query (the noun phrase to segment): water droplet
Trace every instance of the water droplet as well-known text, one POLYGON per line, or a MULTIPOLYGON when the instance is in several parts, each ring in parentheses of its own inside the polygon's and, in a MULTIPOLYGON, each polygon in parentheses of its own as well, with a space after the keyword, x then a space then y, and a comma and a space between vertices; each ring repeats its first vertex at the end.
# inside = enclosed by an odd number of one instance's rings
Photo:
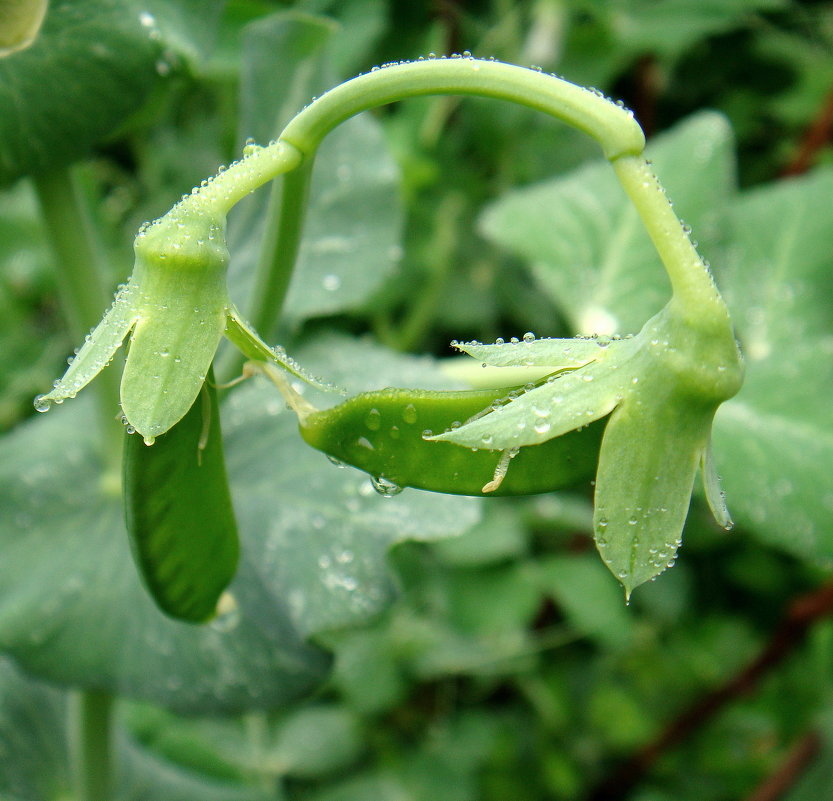
POLYGON ((326 458, 335 466, 342 469, 346 467, 345 463, 335 457, 330 455, 331 454, 326 454, 326 458))
POLYGON ((335 274, 326 274, 322 280, 322 285, 326 291, 334 292, 340 289, 342 282, 341 277, 335 274))
POLYGON ((41 395, 36 396, 33 402, 34 407, 37 412, 44 413, 48 411, 51 407, 51 401, 47 399, 45 395, 41 394, 41 395))
POLYGON ((403 409, 402 414, 402 418, 405 423, 412 424, 416 423, 418 416, 416 408, 413 404, 407 404, 403 409))
POLYGON ((381 414, 378 409, 373 408, 369 411, 365 418, 365 426, 372 431, 378 431, 381 427, 381 414))
POLYGON ((530 343, 535 341, 535 336, 533 332, 526 332, 523 336, 523 341, 527 343, 530 343))
POLYGON ((534 429, 535 432, 542 435, 547 433, 551 429, 551 425, 546 419, 541 419, 535 424, 534 429))
POLYGON ((371 481, 373 488, 376 492, 384 497, 390 498, 400 494, 404 488, 382 477, 371 476, 371 481))

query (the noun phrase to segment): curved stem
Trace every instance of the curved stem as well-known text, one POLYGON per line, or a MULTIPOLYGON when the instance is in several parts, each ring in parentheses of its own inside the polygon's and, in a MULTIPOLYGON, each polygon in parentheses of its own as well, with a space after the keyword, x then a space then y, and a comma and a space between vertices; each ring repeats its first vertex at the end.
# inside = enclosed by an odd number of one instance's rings
MULTIPOLYGON (((312 157, 323 138, 340 123, 359 112, 402 99, 433 94, 473 95, 508 100, 546 113, 587 133, 598 142, 640 215, 671 279, 675 304, 682 317, 693 323, 726 328, 729 316, 707 268, 696 251, 650 167, 641 156, 645 142, 643 133, 630 111, 610 101, 594 90, 582 88, 536 70, 468 57, 403 63, 386 66, 341 84, 311 103, 290 121, 276 142, 254 151, 209 182, 185 203, 206 201, 217 210, 227 210, 242 197, 280 173, 290 171, 312 157)), ((274 275, 279 295, 285 292, 289 271, 297 249, 302 219, 299 206, 291 206, 282 219, 278 239, 289 244, 286 256, 276 250, 274 257, 282 262, 274 275)), ((305 188, 308 175, 301 175, 284 186, 284 201, 292 186, 305 188)), ((259 306, 257 316, 267 317, 265 303, 272 300, 267 295, 259 306)))
POLYGON ((391 65, 354 78, 327 92, 296 115, 284 129, 279 138, 265 147, 257 147, 183 200, 184 207, 204 204, 224 213, 250 192, 281 174, 292 170, 313 154, 324 137, 340 123, 363 111, 407 98, 440 94, 473 95, 508 100, 544 112, 580 129, 598 141, 607 159, 643 152, 645 142, 642 131, 631 112, 605 98, 598 92, 580 87, 553 76, 535 70, 499 62, 466 58, 423 60, 391 65))
POLYGON ((612 159, 611 163, 621 184, 637 210, 670 278, 673 294, 690 316, 702 317, 706 311, 728 320, 728 312, 708 269, 692 243, 686 230, 674 212, 663 188, 646 160, 640 156, 630 155, 612 159))
POLYGON ((279 141, 290 142, 307 156, 336 125, 361 111, 411 97, 439 94, 475 95, 511 101, 547 113, 583 131, 598 141, 607 158, 640 153, 644 147, 644 135, 630 112, 607 100, 600 94, 538 71, 513 65, 470 58, 407 62, 384 67, 341 84, 312 103, 287 125, 279 141))

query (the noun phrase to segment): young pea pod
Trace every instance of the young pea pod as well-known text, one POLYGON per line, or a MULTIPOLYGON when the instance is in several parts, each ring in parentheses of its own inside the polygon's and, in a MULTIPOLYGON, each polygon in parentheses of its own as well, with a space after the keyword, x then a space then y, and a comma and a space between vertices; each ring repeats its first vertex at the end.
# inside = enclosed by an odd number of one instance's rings
POLYGON ((380 492, 393 494, 399 488, 410 487, 451 494, 474 495, 526 495, 546 492, 588 480, 595 474, 604 420, 537 446, 514 451, 490 450, 486 441, 477 449, 424 439, 432 432, 442 432, 506 401, 508 389, 465 391, 425 391, 388 388, 355 396, 326 411, 308 411, 299 415, 301 435, 306 442, 336 460, 369 472, 380 492))
POLYGON ((188 413, 166 433, 158 437, 153 447, 147 447, 139 435, 127 435, 125 445, 123 467, 123 487, 126 523, 132 552, 144 582, 159 607, 171 617, 190 622, 202 622, 213 616, 220 596, 233 577, 237 566, 239 550, 237 531, 224 464, 217 399, 209 372, 209 380, 188 413))

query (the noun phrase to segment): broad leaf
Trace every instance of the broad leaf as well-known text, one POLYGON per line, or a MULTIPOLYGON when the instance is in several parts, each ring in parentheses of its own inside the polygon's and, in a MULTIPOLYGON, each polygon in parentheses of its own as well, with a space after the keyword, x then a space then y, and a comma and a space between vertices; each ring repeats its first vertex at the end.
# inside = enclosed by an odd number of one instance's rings
MULTIPOLYGON (((4 801, 31 801, 74 797, 70 763, 71 744, 69 735, 72 724, 67 696, 54 688, 25 676, 7 660, 0 660, 0 795, 4 801)), ((115 792, 113 798, 153 801, 264 801, 267 797, 262 790, 247 785, 238 777, 217 775, 210 764, 171 760, 140 743, 124 731, 118 712, 114 721, 113 755, 115 792)), ((226 736, 235 728, 235 722, 224 722, 226 736)), ((195 742, 190 749, 191 757, 198 752, 200 744, 195 742)), ((209 753, 203 748, 203 758, 209 753)))
POLYGON ((833 315, 830 310, 833 282, 830 232, 833 227, 833 171, 827 169, 797 180, 784 181, 743 194, 731 212, 735 233, 730 263, 717 277, 725 292, 746 358, 747 376, 740 394, 718 411, 714 433, 714 455, 734 519, 762 538, 801 556, 828 561, 833 557, 833 532, 829 526, 833 505, 833 436, 830 425, 830 394, 833 383, 833 315))
POLYGON ((46 685, 26 679, 6 658, 0 658, 0 799, 27 799, 58 798, 71 790, 71 777, 63 735, 65 725, 66 703, 61 693, 46 685))
MULTIPOLYGON (((103 476, 91 437, 93 411, 83 397, 63 405, 15 430, 0 443, 0 490, 5 502, 0 534, 0 587, 0 648, 36 674, 60 683, 108 688, 194 713, 275 707, 315 687, 328 667, 328 657, 304 641, 321 630, 358 624, 383 609, 394 595, 384 560, 390 544, 406 539, 445 537, 465 529, 476 520, 478 504, 471 500, 410 491, 390 500, 378 496, 363 473, 338 469, 300 440, 295 421, 269 384, 253 382, 234 391, 222 409, 227 461, 242 543, 241 565, 229 590, 238 608, 205 627, 173 622, 158 611, 142 586, 129 553, 119 496, 103 476)), ((399 378, 407 372, 417 384, 437 382, 435 369, 423 361, 392 358, 386 363, 378 358, 378 374, 399 378)), ((319 368, 333 375, 332 364, 357 373, 374 359, 366 350, 329 345, 319 368)))
MULTIPOLYGON (((594 161, 563 177, 512 192, 492 205, 481 219, 482 229, 490 239, 529 260, 540 287, 566 315, 575 333, 580 335, 634 333, 665 304, 671 291, 658 258, 635 210, 619 186, 609 164, 594 161)), ((699 113, 650 143, 646 152, 682 219, 691 226, 706 255, 712 257, 719 251, 726 204, 733 182, 732 137, 725 118, 713 113, 699 113)))
POLYGON ((218 0, 178 2, 155 0, 140 4, 127 0, 54 0, 49 5, 43 27, 32 46, 0 60, 0 183, 7 183, 24 174, 38 172, 66 164, 88 155, 93 146, 113 135, 167 77, 181 67, 184 59, 193 59, 210 44, 221 4, 218 0))

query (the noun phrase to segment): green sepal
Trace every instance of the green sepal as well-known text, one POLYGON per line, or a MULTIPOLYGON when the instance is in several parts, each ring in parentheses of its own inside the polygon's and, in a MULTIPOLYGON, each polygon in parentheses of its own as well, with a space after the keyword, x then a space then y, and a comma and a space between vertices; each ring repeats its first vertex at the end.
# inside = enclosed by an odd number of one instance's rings
POLYGON ((553 374, 541 384, 519 394, 510 402, 472 420, 459 427, 434 436, 435 440, 446 441, 469 447, 492 447, 504 450, 545 443, 570 431, 580 428, 608 415, 626 395, 631 378, 626 366, 629 359, 638 349, 637 339, 617 340, 614 350, 593 346, 597 354, 595 359, 581 367, 553 374))
POLYGON ((275 364, 293 376, 314 387, 327 392, 335 391, 344 392, 339 388, 311 374, 295 360, 287 354, 286 350, 281 346, 271 347, 263 341, 251 325, 242 316, 234 305, 230 304, 228 309, 225 334, 228 340, 238 348, 247 358, 256 362, 260 361, 275 364))
POLYGON ((132 553, 144 582, 160 609, 173 618, 196 623, 208 620, 215 614, 218 599, 235 574, 239 553, 238 535, 226 473, 216 392, 210 372, 202 393, 184 418, 149 447, 136 435, 126 435, 123 466, 123 490, 126 522, 132 553))
POLYGON ((627 402, 615 410, 608 420, 600 452, 594 503, 594 533, 599 552, 611 571, 621 582, 628 598, 634 588, 658 575, 674 562, 688 511, 695 476, 710 435, 714 406, 693 405, 685 398, 679 398, 660 374, 651 380, 646 377, 627 402))
POLYGON ((40 411, 46 411, 52 403, 59 403, 72 398, 98 374, 111 360, 138 318, 140 292, 132 278, 118 290, 113 303, 97 326, 88 336, 76 355, 70 360, 68 368, 62 378, 54 383, 54 388, 48 393, 35 398, 35 407, 40 411))
POLYGON ((540 366, 549 367, 553 370, 559 369, 576 368, 596 359, 605 350, 616 351, 626 344, 625 340, 608 337, 576 338, 544 338, 536 339, 527 334, 522 340, 491 344, 471 343, 452 343, 456 349, 464 352, 487 365, 497 367, 540 366))
POLYGON ((181 419, 193 405, 205 380, 225 328, 228 301, 224 272, 217 269, 191 270, 160 270, 157 264, 153 270, 140 270, 141 264, 137 254, 136 277, 139 289, 139 315, 130 338, 130 346, 121 382, 121 405, 128 422, 149 442, 167 431, 181 419))
POLYGON ((47 0, 5 0, 0 6, 0 58, 25 48, 32 44, 40 29, 46 13, 48 4, 47 0))

